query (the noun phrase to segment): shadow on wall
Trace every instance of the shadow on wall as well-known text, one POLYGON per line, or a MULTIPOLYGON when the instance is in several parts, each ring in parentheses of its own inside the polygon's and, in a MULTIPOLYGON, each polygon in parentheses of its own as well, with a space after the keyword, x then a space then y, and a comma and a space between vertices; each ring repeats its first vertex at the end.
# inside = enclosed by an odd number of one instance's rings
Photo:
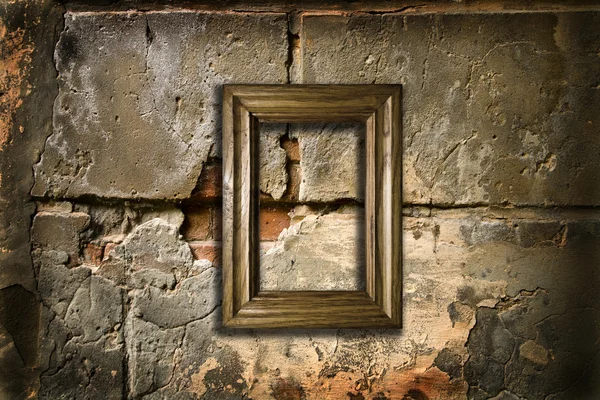
POLYGON ((600 75, 598 64, 600 33, 597 28, 591 28, 590 21, 600 21, 600 15, 568 14, 556 14, 554 40, 563 52, 562 75, 554 79, 561 82, 554 109, 545 123, 549 143, 555 137, 563 137, 555 173, 564 175, 556 181, 551 174, 539 178, 546 185, 542 190, 548 202, 532 218, 547 219, 532 223, 513 222, 512 230, 517 242, 529 235, 546 237, 546 241, 534 243, 524 239, 518 244, 523 246, 523 260, 507 259, 510 296, 493 307, 479 307, 476 316, 476 324, 470 333, 467 345, 469 356, 464 368, 465 379, 470 385, 469 398, 484 399, 505 390, 526 399, 594 399, 600 396, 600 265, 600 215, 597 208, 600 191, 597 168, 588 164, 598 151, 598 125, 600 121, 596 105, 600 104, 600 91, 593 89, 593 83, 600 75), (546 254, 536 260, 528 250, 535 247, 548 247, 546 254), (541 270, 532 267, 541 262, 541 270), (527 290, 516 290, 520 284, 527 290), (564 180, 559 186, 553 182, 564 180))

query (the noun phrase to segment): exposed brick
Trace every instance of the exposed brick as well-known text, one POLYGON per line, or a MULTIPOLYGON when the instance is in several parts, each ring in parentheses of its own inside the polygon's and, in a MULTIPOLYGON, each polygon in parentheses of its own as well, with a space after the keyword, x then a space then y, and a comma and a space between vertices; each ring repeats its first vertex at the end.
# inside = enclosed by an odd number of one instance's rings
MULTIPOLYGON (((220 207, 213 208, 193 209, 186 213, 186 218, 182 227, 182 233, 186 240, 191 241, 221 240, 222 230, 222 211, 220 207)), ((270 206, 261 207, 259 218, 260 232, 260 240, 276 240, 283 229, 289 227, 290 223, 289 211, 290 207, 270 206)))
POLYGON ((181 229, 183 235, 186 240, 208 240, 213 239, 212 228, 212 211, 210 207, 202 208, 195 207, 185 210, 185 219, 181 229))
POLYGON ((261 203, 270 203, 275 201, 271 195, 261 192, 259 192, 259 199, 261 203))
POLYGON ((102 262, 104 255, 104 247, 100 245, 93 243, 87 243, 83 250, 83 256, 85 262, 93 264, 98 265, 102 262))
POLYGON ((288 176, 288 185, 287 190, 283 198, 288 201, 293 201, 295 202, 299 200, 299 193, 301 180, 302 178, 301 173, 301 169, 299 165, 294 163, 289 163, 287 168, 288 176))
POLYGON ((204 165, 200 178, 191 198, 192 201, 215 201, 220 199, 222 195, 222 164, 214 164, 212 165, 204 165))
POLYGON ((212 209, 212 236, 213 240, 217 240, 218 241, 222 240, 222 208, 220 207, 216 207, 212 209))
POLYGON ((277 240, 282 230, 290 226, 290 218, 288 214, 291 209, 288 207, 261 207, 259 217, 259 224, 260 240, 277 240))
POLYGON ((288 161, 299 162, 300 160, 300 153, 299 144, 297 139, 292 139, 286 136, 282 137, 280 142, 281 146, 286 152, 287 157, 288 161))
POLYGON ((205 242, 190 242, 189 245, 193 255, 194 259, 198 260, 201 259, 206 259, 212 262, 213 266, 221 266, 221 242, 211 241, 207 241, 205 242))

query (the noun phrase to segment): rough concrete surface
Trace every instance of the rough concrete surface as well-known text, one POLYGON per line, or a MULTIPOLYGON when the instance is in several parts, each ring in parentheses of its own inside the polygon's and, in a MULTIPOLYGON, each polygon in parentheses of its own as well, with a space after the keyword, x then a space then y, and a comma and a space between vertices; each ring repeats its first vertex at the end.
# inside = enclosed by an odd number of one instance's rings
POLYGON ((0 397, 19 399, 34 394, 39 386, 38 374, 36 370, 38 349, 39 325, 40 306, 36 293, 36 280, 32 263, 30 237, 31 219, 35 206, 29 195, 33 180, 32 166, 37 160, 45 140, 52 132, 52 104, 57 92, 55 71, 52 67, 52 56, 55 45, 55 37, 62 28, 62 7, 54 1, 10 1, 0 3, 0 289, 2 296, 0 307, 0 397))
POLYGON ((55 55, 60 91, 54 105, 53 134, 46 143, 40 162, 35 166, 36 180, 32 193, 39 196, 62 197, 76 197, 86 195, 113 198, 179 199, 189 196, 209 155, 220 155, 221 85, 225 83, 285 83, 287 74, 285 64, 287 56, 287 20, 284 14, 265 14, 259 15, 174 12, 170 13, 68 13, 65 17, 65 27, 57 44, 55 55))
POLYGON ((600 68, 598 51, 600 14, 595 12, 532 13, 429 15, 306 15, 302 19, 300 71, 296 83, 403 83, 403 130, 404 142, 403 194, 405 202, 441 204, 598 205, 600 197, 598 179, 600 143, 598 137, 599 114, 597 108, 588 106, 600 102, 599 80, 600 68))
POLYGON ((292 124, 290 129, 291 137, 298 139, 300 150, 300 164, 302 175, 299 192, 299 200, 306 202, 322 202, 344 199, 364 200, 365 174, 365 126, 358 124, 292 124))
MULTIPOLYGON (((338 398, 381 393, 380 398, 396 398, 398 394, 420 394, 431 399, 508 397, 541 399, 553 392, 555 398, 569 398, 570 393, 594 393, 597 370, 598 300, 595 287, 600 284, 597 269, 600 219, 587 217, 583 223, 576 213, 548 211, 527 215, 517 211, 439 210, 423 216, 420 209, 404 217, 404 261, 403 330, 236 331, 220 328, 220 274, 209 262, 185 262, 186 268, 177 267, 180 259, 191 260, 188 248, 175 232, 171 242, 160 241, 155 232, 173 232, 180 226, 157 218, 136 225, 109 257, 122 257, 126 265, 126 285, 98 276, 103 266, 84 265, 67 270, 67 253, 59 248, 39 250, 41 289, 47 322, 42 333, 43 343, 41 358, 48 361, 47 373, 42 374, 41 398, 52 398, 66 392, 76 397, 114 389, 114 380, 92 379, 83 390, 78 382, 94 368, 113 368, 111 358, 98 355, 98 345, 111 350, 111 356, 127 362, 127 394, 133 398, 287 398, 272 393, 301 392, 305 398, 338 398), (154 245, 171 251, 168 256, 143 257, 154 245), (560 240, 548 242, 548 225, 553 226, 560 240), (88 363, 75 364, 74 352, 88 363), (120 292, 129 306, 123 312, 120 292), (164 262, 174 267, 171 271, 163 269, 164 262), (139 252, 140 258, 124 256, 139 252), (473 232, 481 232, 474 242, 473 232)), ((292 268, 298 276, 317 276, 313 283, 320 283, 327 278, 314 272, 317 256, 310 262, 300 262, 312 254, 307 246, 321 244, 330 235, 314 233, 333 228, 340 243, 350 242, 356 228, 356 209, 349 208, 322 215, 300 211, 277 245, 289 252, 304 246, 292 268)), ((117 368, 114 378, 123 380, 123 371, 117 368)), ((294 285, 305 281, 299 279, 280 283, 294 285)))
MULTIPOLYGON (((221 2, 216 5, 153 1, 103 0, 59 4, 49 0, 19 0, 0 4, 0 341, 0 399, 174 399, 525 400, 600 399, 600 226, 599 201, 600 9, 590 2, 538 3, 525 10, 511 1, 386 3, 358 2, 314 6, 309 13, 299 4, 221 2), (220 172, 220 86, 226 83, 402 83, 403 187, 402 329, 238 330, 221 327, 220 172)), ((364 132, 354 125, 265 126, 259 139, 261 207, 261 286, 270 289, 354 289, 362 287, 364 175, 364 132)))
POLYGON ((259 187, 261 192, 271 195, 273 199, 277 200, 281 199, 287 189, 288 177, 286 169, 286 151, 280 147, 280 139, 285 133, 285 124, 261 124, 260 128, 259 157, 259 187))

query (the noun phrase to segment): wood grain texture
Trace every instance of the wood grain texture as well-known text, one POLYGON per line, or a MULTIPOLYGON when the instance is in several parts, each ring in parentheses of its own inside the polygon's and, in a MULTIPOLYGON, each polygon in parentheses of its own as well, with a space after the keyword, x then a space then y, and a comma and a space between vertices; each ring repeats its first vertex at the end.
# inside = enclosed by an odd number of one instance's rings
POLYGON ((401 327, 401 322, 401 117, 400 113, 401 85, 224 85, 223 97, 223 326, 239 328, 312 328, 401 327), (259 121, 294 122, 336 122, 359 121, 367 124, 366 151, 367 155, 366 222, 366 292, 324 291, 259 292, 258 271, 259 266, 258 207, 258 165, 259 121))
POLYGON ((232 318, 252 297, 257 290, 258 250, 258 163, 256 157, 258 141, 253 137, 258 134, 258 122, 229 90, 225 89, 223 95, 223 113, 228 116, 223 119, 223 256, 223 317, 224 323, 232 318))
POLYGON ((372 299, 369 295, 361 291, 334 291, 328 292, 314 291, 277 292, 260 292, 249 302, 244 306, 228 326, 244 328, 354 328, 396 327, 393 322, 372 299))

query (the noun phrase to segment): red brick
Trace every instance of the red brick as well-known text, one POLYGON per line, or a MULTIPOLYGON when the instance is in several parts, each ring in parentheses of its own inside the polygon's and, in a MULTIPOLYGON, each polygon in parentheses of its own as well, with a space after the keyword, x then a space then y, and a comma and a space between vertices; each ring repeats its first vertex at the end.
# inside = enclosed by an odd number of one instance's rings
POLYGON ((87 243, 84 248, 83 252, 84 260, 87 263, 95 264, 96 265, 100 265, 103 259, 104 253, 105 248, 100 245, 92 243, 87 243))
POLYGON ((299 200, 299 190, 302 177, 300 165, 294 164, 289 163, 287 167, 288 176, 288 180, 287 189, 283 199, 287 201, 291 201, 296 202, 299 200))
POLYGON ((259 217, 259 230, 260 240, 276 240, 283 229, 290 227, 290 218, 288 214, 291 208, 287 207, 271 207, 261 207, 259 217))
POLYGON ((187 240, 209 240, 213 239, 212 228, 212 212, 211 207, 189 207, 191 208, 184 209, 185 219, 181 229, 183 237, 187 240))
POLYGON ((214 207, 212 211, 212 236, 213 240, 217 240, 218 241, 222 240, 222 211, 221 207, 214 207))
POLYGON ((213 266, 221 266, 221 242, 211 241, 207 241, 205 242, 190 242, 189 245, 193 255, 194 259, 198 260, 201 259, 207 259, 212 262, 213 266))
POLYGON ((198 184, 192 195, 191 200, 196 201, 212 201, 219 200, 222 195, 222 164, 204 165, 198 184))
POLYGON ((297 139, 291 139, 287 136, 282 138, 280 143, 282 148, 286 151, 287 157, 289 161, 298 162, 300 161, 300 155, 299 144, 297 139))

